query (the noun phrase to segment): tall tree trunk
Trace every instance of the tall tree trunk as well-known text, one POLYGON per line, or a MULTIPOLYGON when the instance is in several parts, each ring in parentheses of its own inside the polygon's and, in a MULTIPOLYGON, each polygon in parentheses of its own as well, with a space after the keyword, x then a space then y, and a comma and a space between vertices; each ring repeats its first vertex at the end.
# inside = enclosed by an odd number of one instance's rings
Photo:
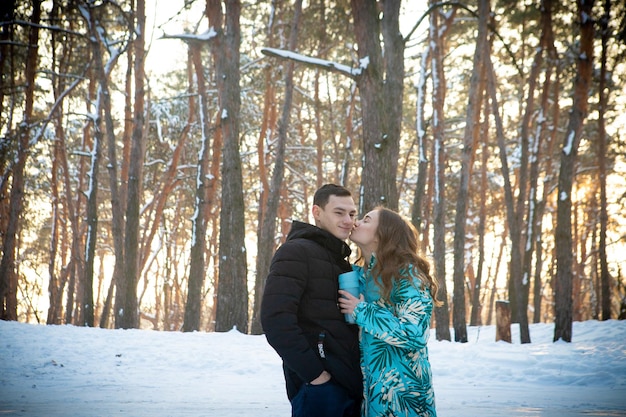
POLYGON ((475 144, 480 130, 480 119, 484 89, 484 55, 487 51, 487 41, 490 6, 489 0, 481 0, 478 7, 479 11, 478 31, 473 62, 473 70, 471 76, 464 134, 464 143, 461 160, 460 185, 456 200, 455 228, 454 241, 454 261, 453 280, 454 284, 453 297, 453 322, 455 333, 455 341, 463 343, 467 342, 465 293, 465 254, 467 207, 469 195, 470 179, 472 174, 474 157, 476 148, 475 144))
POLYGON ((101 146, 103 138, 102 116, 106 110, 102 111, 108 92, 108 82, 103 63, 101 44, 107 41, 98 38, 98 23, 93 13, 88 13, 92 54, 95 60, 96 74, 98 78, 99 87, 95 103, 95 108, 93 112, 96 116, 93 121, 94 136, 90 151, 91 157, 91 163, 88 175, 89 177, 87 195, 86 219, 87 229, 85 247, 85 260, 84 275, 81 276, 83 292, 81 301, 82 325, 94 327, 93 288, 98 220, 98 204, 99 170, 101 155, 101 146))
MULTIPOLYGON (((5 252, 4 239, 8 230, 11 209, 10 202, 10 194, 9 184, 10 172, 12 168, 12 164, 9 160, 10 149, 9 144, 9 140, 0 140, 0 168, 2 175, 0 178, 0 236, 3 240, 1 245, 3 256, 5 252)), ((6 307, 5 298, 8 288, 9 278, 8 274, 0 276, 0 319, 4 318, 4 312, 6 307)))
MULTIPOLYGON (((223 133, 218 127, 213 138, 212 151, 212 156, 209 175, 212 180, 209 184, 207 192, 207 201, 206 208, 207 230, 211 230, 207 243, 207 249, 206 258, 212 257, 213 261, 206 264, 212 263, 214 270, 208 275, 212 278, 213 298, 213 307, 210 311, 210 315, 208 319, 210 331, 215 331, 215 317, 219 282, 219 243, 218 239, 220 230, 219 226, 221 207, 220 198, 217 197, 217 186, 220 175, 223 144, 223 133)), ((219 125, 220 114, 216 114, 217 119, 214 124, 219 125)))
MULTIPOLYGON (((56 265, 59 260, 58 254, 59 250, 59 240, 61 223, 60 219, 61 211, 59 192, 59 181, 58 174, 60 170, 59 165, 61 141, 57 140, 54 144, 52 158, 52 164, 50 185, 52 197, 51 206, 51 229, 50 236, 48 270, 49 276, 48 285, 49 305, 46 322, 48 324, 52 324, 56 322, 60 312, 60 306, 55 302, 58 298, 60 281, 59 276, 56 271, 56 265)), ((55 125, 58 137, 61 129, 61 120, 57 119, 55 125)))
POLYGON ((218 294, 216 312, 216 331, 227 331, 235 327, 246 334, 248 330, 247 254, 245 248, 245 226, 242 169, 239 148, 239 131, 241 99, 240 94, 240 44, 241 40, 240 25, 241 4, 239 0, 225 0, 225 15, 222 15, 220 0, 207 0, 207 12, 210 24, 217 33, 212 48, 216 70, 220 120, 218 126, 224 141, 222 165, 222 193, 220 218, 218 294))
MULTIPOLYGON (((112 218, 111 231, 113 238, 113 246, 115 258, 111 279, 104 302, 100 318, 99 327, 108 329, 114 292, 117 287, 117 282, 122 279, 124 267, 124 209, 127 201, 128 177, 130 162, 131 136, 133 123, 132 106, 132 82, 134 55, 134 48, 131 42, 126 52, 127 62, 125 78, 124 122, 124 128, 122 136, 122 148, 121 171, 118 164, 117 153, 117 142, 113 126, 110 98, 108 94, 104 96, 105 100, 104 110, 107 142, 107 154, 109 161, 108 165, 112 218)), ((123 301, 121 296, 117 296, 114 303, 119 307, 123 301)), ((134 9, 134 1, 131 1, 131 8, 134 9)))
MULTIPOLYGON (((107 167, 109 174, 109 181, 111 196, 111 211, 112 215, 111 228, 111 232, 113 239, 113 250, 115 257, 113 272, 100 317, 99 327, 108 328, 111 311, 111 306, 113 302, 113 292, 117 278, 120 274, 121 267, 123 259, 123 243, 122 212, 119 206, 117 198, 117 163, 115 157, 115 135, 113 131, 108 129, 113 128, 113 122, 111 116, 111 106, 109 94, 102 94, 103 101, 102 106, 106 131, 108 151, 107 153, 108 159, 107 167), (119 221, 120 227, 115 226, 119 221)), ((103 79, 101 74, 94 78, 90 76, 89 89, 89 97, 94 97, 96 85, 100 83, 98 80, 102 79, 106 80, 106 74, 103 79)), ((83 131, 84 142, 83 146, 91 146, 91 132, 88 127, 83 131)), ((79 189, 82 189, 82 174, 85 170, 84 163, 81 158, 81 165, 79 169, 79 189)), ((78 192, 75 213, 80 212, 80 196, 83 194, 78 192)), ((79 247, 79 238, 76 236, 74 245, 79 247)), ((69 184, 69 175, 66 180, 66 184, 69 184)), ((78 231, 78 219, 76 222, 76 228, 78 231)), ((72 195, 68 195, 68 201, 72 195)), ((102 67, 95 70, 100 71, 102 67)), ((108 81, 105 86, 108 88, 108 81)))
MULTIPOLYGON (((541 321, 542 302, 543 274, 542 268, 543 260, 543 237, 541 232, 543 223, 543 219, 547 200, 550 193, 552 180, 553 176, 553 158, 545 158, 543 172, 546 180, 543 187, 543 194, 540 203, 536 206, 537 216, 537 234, 534 282, 534 315, 533 320, 536 324, 541 321)), ((550 114, 551 109, 551 128, 541 130, 547 134, 547 139, 545 155, 552 155, 556 141, 556 136, 558 131, 560 108, 558 104, 558 100, 550 100, 551 97, 556 97, 560 89, 560 82, 558 76, 555 76, 554 83, 551 82, 551 71, 546 73, 543 90, 542 107, 542 113, 546 115, 550 114)), ((552 32, 547 41, 548 56, 550 57, 550 69, 556 65, 557 55, 552 32)))
MULTIPOLYGON (((509 291, 511 303, 517 306, 524 306, 522 276, 523 262, 522 243, 521 221, 517 218, 523 211, 525 198, 527 154, 527 144, 522 140, 521 149, 520 176, 518 180, 519 186, 517 203, 515 202, 509 167, 503 122, 500 113, 496 88, 496 78, 490 54, 486 54, 486 68, 488 92, 491 101, 492 111, 496 124, 496 132, 504 184, 504 193, 506 209, 506 215, 511 241, 511 256, 509 266, 509 291)), ((530 336, 526 308, 523 308, 524 314, 517 314, 517 321, 520 327, 520 337, 521 343, 530 343, 530 336)))
MULTIPOLYGON (((256 275, 253 305, 250 334, 259 334, 263 332, 260 322, 260 306, 271 255, 274 250, 274 238, 264 232, 266 227, 272 228, 270 224, 266 224, 269 197, 272 193, 270 187, 269 177, 267 167, 267 157, 265 149, 265 141, 272 137, 276 120, 276 105, 274 84, 272 80, 273 69, 269 66, 265 66, 264 71, 266 90, 264 95, 263 114, 257 146, 258 165, 260 185, 259 204, 257 222, 257 253, 255 269, 256 275)), ((273 24, 276 20, 272 18, 268 23, 267 29, 268 45, 274 48, 273 24)), ((271 5, 275 10, 275 0, 271 5)))
MULTIPOLYGON (((63 125, 64 115, 64 106, 60 106, 53 116, 56 138, 54 142, 51 178, 52 200, 52 213, 49 261, 49 281, 48 285, 49 303, 46 324, 62 324, 62 296, 65 272, 63 266, 66 258, 68 233, 66 223, 70 223, 72 231, 72 240, 77 240, 79 235, 76 225, 75 211, 72 196, 72 190, 70 186, 65 136, 63 125), (61 190, 65 184, 65 196, 70 197, 66 199, 61 196, 61 190)), ((73 49, 73 42, 65 36, 60 36, 63 42, 59 42, 59 34, 53 30, 50 35, 51 39, 52 61, 53 71, 59 74, 69 73, 68 68, 73 49), (57 56, 56 52, 61 46, 61 55, 57 56)), ((62 100, 67 83, 65 77, 55 77, 53 84, 53 91, 55 102, 62 100)), ((50 14, 51 24, 59 24, 60 1, 54 0, 50 14)))
MULTIPOLYGON (((119 182, 119 165, 117 155, 117 141, 112 114, 112 107, 108 77, 118 56, 114 53, 106 64, 102 61, 102 56, 94 55, 96 77, 98 81, 98 87, 102 92, 101 101, 102 115, 106 137, 107 155, 108 161, 106 165, 109 176, 109 182, 111 205, 111 232, 113 240, 114 259, 113 273, 111 279, 111 286, 117 288, 115 299, 115 321, 117 326, 119 313, 124 312, 125 296, 120 287, 123 281, 124 259, 124 200, 122 196, 125 192, 127 181, 122 177, 121 186, 119 182)), ((112 302, 111 290, 108 290, 100 322, 100 327, 106 327, 112 302)), ((101 45, 107 45, 109 41, 98 36, 101 45)), ((98 31, 94 26, 92 37, 104 32, 98 31)), ((132 62, 132 46, 129 52, 129 67, 132 62)), ((89 139, 89 132, 85 132, 85 138, 89 139)), ((125 90, 129 93, 128 85, 125 90)), ((98 20, 97 25, 102 25, 98 20)))
MULTIPOLYGON (((0 73, 7 76, 0 79, 0 114, 4 115, 5 94, 9 91, 13 90, 15 86, 15 74, 14 67, 12 63, 15 56, 14 49, 17 42, 13 42, 14 36, 14 25, 9 24, 4 26, 2 31, 0 31, 0 73)), ((13 22, 15 18, 17 0, 4 0, 0 9, 0 21, 5 22, 13 22)), ((0 169, 3 169, 2 162, 6 161, 2 148, 5 144, 3 139, 0 143, 0 169)), ((0 189, 3 188, 4 180, 3 175, 0 173, 0 189)), ((0 228, 0 232, 3 232, 5 229, 0 228)))
POLYGON ((446 210, 445 187, 445 165, 444 128, 444 119, 445 81, 443 69, 443 42, 440 36, 439 13, 435 12, 430 14, 430 36, 433 89, 432 99, 433 115, 432 129, 433 139, 434 183, 433 232, 433 252, 435 276, 439 283, 439 292, 438 297, 444 304, 435 309, 436 323, 436 340, 451 340, 448 296, 446 284, 445 250, 445 216, 446 210))
POLYGON ((424 207, 425 190, 427 182, 428 165, 427 143, 424 111, 426 99, 426 92, 427 70, 429 55, 429 49, 422 51, 422 56, 420 68, 420 77, 416 88, 417 92, 416 109, 416 130, 418 153, 419 160, 418 165, 417 181, 415 191, 411 216, 412 223, 416 228, 420 235, 424 235, 423 220, 425 212, 424 207))
MULTIPOLYGON (((325 136, 322 132, 322 104, 320 98, 320 83, 321 71, 317 70, 314 77, 314 104, 315 124, 314 124, 316 140, 316 188, 320 188, 325 183, 323 166, 324 156, 324 142, 325 136)), ((317 31, 318 40, 318 48, 317 55, 321 59, 326 59, 327 44, 328 42, 326 23, 326 0, 322 0, 318 3, 320 8, 319 15, 319 27, 317 31)), ((297 45, 290 46, 290 50, 295 50, 297 45)), ((345 176, 341 185, 345 185, 345 176)), ((328 112, 332 118, 332 110, 328 112)), ((330 123, 332 127, 335 124, 330 123)), ((342 172, 347 172, 347 169, 342 172)), ((346 164, 348 161, 344 161, 346 164)))
MULTIPOLYGON (((95 132, 91 153, 91 168, 89 174, 89 184, 87 194, 87 233, 85 247, 85 266, 83 280, 82 309, 82 325, 92 327, 94 326, 94 306, 93 291, 94 271, 96 248, 98 220, 98 204, 97 193, 99 184, 98 180, 100 159, 101 159, 101 145, 102 139, 100 113, 101 115, 100 98, 98 97, 96 107, 97 118, 94 122, 95 132)), ((97 94, 101 96, 102 90, 97 94)))
MULTIPOLYGON (((479 255, 475 285, 471 292, 472 297, 470 319, 470 326, 478 326, 482 324, 482 303, 480 298, 485 256, 485 235, 487 215, 487 194, 489 190, 487 175, 489 154, 487 140, 482 141, 481 157, 482 157, 481 163, 479 221, 477 232, 479 240, 478 245, 479 255)), ((487 138, 488 126, 488 118, 489 114, 488 106, 483 106, 484 116, 484 120, 482 124, 482 136, 487 138)))
POLYGON ((593 0, 577 0, 577 10, 581 28, 580 41, 580 50, 578 54, 576 76, 574 84, 573 104, 563 144, 559 177, 557 211, 557 224, 555 232, 555 239, 557 263, 557 273, 555 285, 555 322, 554 341, 561 340, 571 343, 572 337, 572 283, 573 277, 572 214, 572 200, 571 196, 575 172, 575 164, 583 123, 587 115, 588 97, 592 75, 593 44, 594 36, 594 23, 592 17, 593 0))
POLYGON ((24 191, 24 172, 30 148, 31 128, 34 107, 35 79, 38 67, 38 46, 41 15, 41 0, 32 0, 32 13, 30 21, 25 74, 25 98, 23 119, 18 134, 18 149, 17 160, 13 168, 12 180, 9 207, 9 218, 2 248, 2 257, 0 261, 0 318, 7 320, 17 320, 17 277, 15 260, 19 228, 19 220, 23 205, 24 191))
POLYGON ((526 233, 521 235, 525 240, 523 248, 523 268, 520 274, 510 274, 520 281, 515 287, 520 289, 521 293, 513 299, 520 302, 513 311, 520 324, 521 336, 526 342, 530 342, 530 335, 526 333, 528 318, 528 308, 530 281, 532 270, 532 261, 536 240, 536 234, 540 233, 538 215, 543 214, 538 211, 539 202, 537 194, 537 186, 541 159, 539 154, 542 144, 542 137, 541 128, 545 120, 543 111, 546 107, 544 105, 549 93, 551 71, 549 67, 546 73, 541 110, 535 135, 531 135, 531 115, 535 113, 535 90, 544 59, 544 54, 552 40, 552 0, 543 0, 541 10, 541 33, 538 45, 527 82, 528 88, 528 95, 521 128, 522 156, 519 184, 520 188, 516 211, 520 220, 524 209, 526 182, 527 175, 525 167, 529 165, 528 185, 529 189, 528 204, 525 223, 526 227, 526 233))
MULTIPOLYGON (((111 231, 113 238, 113 245, 115 257, 111 281, 104 304, 100 324, 104 328, 109 327, 110 310, 113 303, 114 290, 118 293, 115 298, 116 312, 124 302, 124 297, 118 289, 118 281, 123 280, 124 263, 125 259, 124 248, 124 223, 125 219, 124 208, 127 204, 128 179, 130 166, 130 155, 133 120, 132 107, 132 88, 134 55, 135 45, 131 42, 126 53, 127 62, 126 66, 125 85, 124 117, 125 121, 122 137, 122 145, 121 168, 117 158, 117 142, 113 127, 110 109, 110 97, 105 95, 105 119, 107 130, 108 156, 109 162, 107 166, 109 177, 112 218, 111 231)), ((134 8, 134 0, 131 0, 131 8, 134 8)), ((114 314, 116 322, 118 317, 114 314)), ((131 23, 133 29, 135 24, 131 23)))
MULTIPOLYGON (((292 106, 294 83, 293 79, 294 61, 287 61, 284 78, 285 90, 285 97, 278 126, 278 138, 275 146, 276 150, 275 162, 272 174, 267 203, 264 209, 260 233, 258 237, 258 249, 256 269, 257 273, 254 301, 253 316, 250 330, 252 334, 261 334, 260 311, 263 292, 271 260, 271 254, 274 248, 274 238, 276 230, 276 220, 284 177, 285 161, 285 152, 287 140, 287 131, 290 124, 290 117, 292 106)), ((297 45, 298 29, 302 8, 302 0, 296 0, 288 48, 294 51, 297 45)))
POLYGON ((394 209, 398 208, 398 197, 396 183, 401 125, 401 111, 403 92, 404 64, 404 40, 399 29, 399 18, 400 0, 391 0, 383 2, 383 10, 381 14, 376 1, 351 0, 351 5, 358 48, 358 55, 362 65, 367 60, 367 65, 357 80, 361 101, 364 163, 362 173, 361 187, 363 191, 359 212, 366 212, 379 204, 394 209), (381 34, 385 45, 384 54, 380 42, 381 34))
MULTIPOLYGON (((100 30, 102 23, 95 15, 92 10, 86 10, 83 16, 88 22, 91 37, 93 44, 94 73, 97 80, 98 90, 96 101, 96 107, 97 120, 94 120, 94 140, 92 144, 92 153, 97 148, 101 147, 106 134, 108 149, 108 160, 109 181, 111 197, 112 219, 112 233, 114 242, 115 262, 112 283, 120 282, 123 259, 123 215, 119 200, 117 177, 117 167, 115 130, 112 115, 112 106, 110 94, 108 77, 119 57, 117 51, 110 53, 109 60, 105 63, 103 59, 103 46, 109 45, 109 40, 104 37, 104 31, 100 30)), ((85 261, 84 275, 79 274, 88 285, 93 286, 93 277, 95 252, 91 252, 91 258, 85 261)), ((108 299, 104 307, 101 322, 106 322, 108 315, 108 299)), ((97 216, 97 206, 91 206, 92 216, 97 216)), ((73 288, 73 278, 71 274, 70 279, 70 288, 73 288)), ((96 201, 88 202, 88 210, 90 204, 96 204, 96 201)), ((89 132, 85 132, 85 138, 89 138, 89 132)), ((116 311, 124 311, 121 305, 116 311)), ((122 301, 120 297, 116 299, 116 303, 122 301)), ((93 293, 92 289, 86 291, 93 293)), ((68 300, 68 313, 70 304, 68 300)), ((90 90, 95 86, 92 84, 90 90)), ((90 183, 95 179, 91 178, 90 183)), ((96 233, 92 228, 91 232, 96 233)), ((90 221, 94 221, 93 217, 90 221)))
MULTIPOLYGON (((544 184, 544 195, 539 197, 537 188, 543 153, 541 149, 546 148, 544 143, 546 119, 549 108, 549 101, 552 72, 552 67, 548 66, 545 75, 545 80, 543 84, 541 105, 534 142, 531 148, 530 162, 531 166, 530 181, 529 209, 528 218, 529 219, 526 249, 524 257, 524 277, 530 281, 532 274, 532 258, 534 252, 535 260, 535 271, 533 283, 533 323, 540 322, 542 290, 541 270, 543 253, 541 245, 542 240, 541 231, 542 219, 545 207, 546 188, 544 184)), ((547 164, 551 163, 551 158, 545 158, 547 164)))
POLYGON ((611 319, 611 297, 610 284, 611 278, 609 273, 606 249, 606 242, 608 215, 607 211, 606 168, 606 160, 607 138, 605 124, 605 114, 607 107, 609 91, 606 84, 608 42, 611 34, 608 24, 610 19, 611 1, 605 0, 604 5, 604 14, 600 20, 601 40, 602 44, 600 64, 599 97, 598 122, 598 171, 600 191, 600 234, 599 239, 598 256, 600 265, 601 301, 602 320, 607 320, 611 319))
MULTIPOLYGON (((65 315, 63 319, 66 324, 72 323, 75 285, 77 277, 82 277, 84 272, 84 235, 86 231, 81 225, 81 221, 86 215, 83 210, 82 204, 85 199, 85 186, 88 169, 86 158, 80 158, 77 175, 77 182, 75 198, 72 193, 72 172, 69 165, 67 154, 67 147, 65 143, 61 148, 64 167, 65 197, 68 210, 73 211, 70 220, 72 236, 69 262, 62 270, 58 304, 62 304, 63 289, 67 284, 65 315)), ((87 88, 87 98, 85 102, 85 114, 93 114, 92 104, 97 101, 96 91, 99 86, 100 78, 97 62, 94 66, 86 72, 89 82, 87 88)), ((81 154, 88 154, 93 144, 93 124, 91 120, 83 124, 81 154)), ((84 16, 89 26, 89 16, 84 16)), ((64 142, 64 136, 58 139, 64 142)), ((106 98, 106 93, 101 97, 106 98)))
POLYGON ((126 207, 126 222, 124 232, 124 266, 122 275, 118 281, 116 297, 121 297, 120 308, 116 308, 116 328, 139 328, 137 285, 140 272, 139 267, 139 210, 142 187, 144 152, 144 143, 145 111, 144 107, 145 90, 144 86, 145 70, 145 0, 138 0, 134 14, 136 38, 134 42, 134 83, 135 87, 134 100, 133 120, 134 124, 132 133, 126 207))
MULTIPOLYGON (((345 129, 344 129, 346 141, 342 154, 341 170, 339 176, 339 184, 350 189, 349 178, 349 168, 354 158, 353 154, 354 150, 354 142, 355 135, 354 122, 354 118, 356 102, 356 96, 355 92, 356 88, 356 84, 353 84, 350 89, 351 92, 348 107, 344 121, 345 129)), ((332 95, 328 93, 328 106, 331 119, 335 113, 332 109, 332 95)), ((334 126, 335 125, 332 121, 330 125, 334 126)), ((333 138, 335 135, 333 132, 333 138)))
POLYGON ((189 45, 196 78, 199 101, 198 105, 201 131, 201 145, 198 157, 196 180, 196 188, 195 209, 192 224, 193 229, 190 256, 190 266, 188 282, 187 302, 185 308, 183 327, 183 332, 198 331, 200 326, 202 293, 205 277, 206 225, 207 221, 206 216, 208 177, 210 150, 209 135, 210 131, 209 102, 201 56, 201 44, 194 42, 189 45))

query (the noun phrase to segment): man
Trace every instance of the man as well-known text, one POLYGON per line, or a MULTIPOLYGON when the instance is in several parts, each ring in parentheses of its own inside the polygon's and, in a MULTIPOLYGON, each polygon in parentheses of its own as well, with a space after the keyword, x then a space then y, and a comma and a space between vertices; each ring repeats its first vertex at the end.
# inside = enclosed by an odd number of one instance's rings
POLYGON ((288 397, 292 406, 292 417, 359 417, 362 394, 362 378, 359 361, 358 327, 347 323, 338 307, 338 274, 352 270, 347 258, 351 251, 345 241, 353 229, 357 211, 349 189, 333 184, 326 184, 315 192, 312 211, 316 226, 294 220, 285 243, 276 251, 271 264, 264 292, 261 311, 261 322, 268 341, 282 359, 288 397))

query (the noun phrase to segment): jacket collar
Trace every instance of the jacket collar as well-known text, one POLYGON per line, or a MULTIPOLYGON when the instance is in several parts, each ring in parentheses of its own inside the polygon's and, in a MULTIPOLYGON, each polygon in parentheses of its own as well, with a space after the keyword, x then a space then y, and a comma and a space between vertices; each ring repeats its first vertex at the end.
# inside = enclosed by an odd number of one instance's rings
POLYGON ((344 259, 351 254, 351 250, 346 242, 336 237, 329 232, 316 226, 306 223, 294 220, 290 231, 287 237, 287 241, 300 238, 311 240, 319 244, 334 254, 337 254, 337 258, 344 259))

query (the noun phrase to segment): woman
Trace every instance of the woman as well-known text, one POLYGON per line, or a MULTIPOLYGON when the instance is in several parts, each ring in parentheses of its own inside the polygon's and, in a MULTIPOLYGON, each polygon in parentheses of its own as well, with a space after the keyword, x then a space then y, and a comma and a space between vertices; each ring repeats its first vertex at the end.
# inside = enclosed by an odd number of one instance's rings
POLYGON ((364 398, 362 413, 364 417, 381 416, 436 416, 435 406, 427 344, 433 305, 441 305, 434 298, 437 291, 437 283, 429 274, 429 263, 418 255, 418 243, 416 230, 397 213, 385 208, 376 208, 356 223, 350 238, 360 249, 359 266, 354 267, 361 275, 362 294, 359 299, 344 291, 340 291, 339 305, 343 314, 351 314, 360 328, 361 363, 364 380, 364 398))

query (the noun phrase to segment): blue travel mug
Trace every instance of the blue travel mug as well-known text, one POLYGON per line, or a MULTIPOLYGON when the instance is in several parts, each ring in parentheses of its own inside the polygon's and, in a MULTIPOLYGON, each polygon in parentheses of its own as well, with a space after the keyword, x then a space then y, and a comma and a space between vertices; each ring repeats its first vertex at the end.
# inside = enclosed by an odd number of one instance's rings
MULTIPOLYGON (((360 294, 359 281, 359 275, 357 271, 350 271, 340 274, 338 278, 339 289, 348 291, 350 293, 354 296, 358 298, 360 294)), ((354 324, 355 322, 351 314, 344 314, 346 322, 354 324)))

